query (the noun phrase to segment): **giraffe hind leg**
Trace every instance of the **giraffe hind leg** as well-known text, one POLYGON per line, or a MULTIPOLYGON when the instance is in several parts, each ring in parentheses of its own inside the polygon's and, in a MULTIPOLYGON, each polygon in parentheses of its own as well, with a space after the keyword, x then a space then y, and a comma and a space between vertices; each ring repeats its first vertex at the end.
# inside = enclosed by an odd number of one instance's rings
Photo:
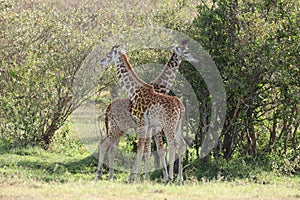
POLYGON ((109 171, 110 175, 109 176, 109 180, 113 181, 114 177, 114 162, 116 155, 116 151, 118 147, 120 139, 121 138, 117 138, 112 144, 109 148, 109 171))
POLYGON ((95 179, 96 181, 98 180, 102 180, 102 168, 105 154, 108 148, 109 144, 109 139, 108 137, 104 139, 99 142, 99 152, 98 165, 95 179))
POLYGON ((97 171, 95 179, 96 181, 100 179, 101 181, 102 177, 102 168, 105 156, 105 155, 107 151, 112 145, 115 141, 118 135, 116 134, 110 134, 107 137, 101 140, 100 139, 99 146, 99 151, 98 164, 97 171))
POLYGON ((183 181, 183 158, 186 147, 186 142, 185 142, 183 137, 181 137, 180 146, 179 144, 178 153, 179 159, 178 166, 178 170, 177 183, 181 185, 183 181))
POLYGON ((159 156, 162 167, 163 172, 164 182, 167 183, 169 182, 169 176, 167 168, 166 160, 165 155, 165 150, 163 144, 162 135, 162 131, 156 131, 157 135, 156 133, 154 137, 156 145, 158 154, 159 156))
POLYGON ((170 125, 164 128, 164 132, 166 136, 168 146, 169 150, 169 175, 170 181, 173 181, 174 169, 174 165, 176 153, 177 147, 178 146, 177 143, 175 134, 176 132, 176 127, 173 126, 171 122, 170 125))
POLYGON ((177 182, 180 184, 182 184, 183 178, 183 158, 186 147, 186 143, 183 136, 183 131, 184 115, 184 111, 183 109, 181 118, 179 120, 178 125, 176 131, 176 139, 178 146, 178 155, 179 159, 178 166, 178 171, 177 182))
POLYGON ((175 149, 175 145, 171 144, 169 146, 169 175, 170 181, 173 181, 174 168, 175 156, 176 152, 175 149))

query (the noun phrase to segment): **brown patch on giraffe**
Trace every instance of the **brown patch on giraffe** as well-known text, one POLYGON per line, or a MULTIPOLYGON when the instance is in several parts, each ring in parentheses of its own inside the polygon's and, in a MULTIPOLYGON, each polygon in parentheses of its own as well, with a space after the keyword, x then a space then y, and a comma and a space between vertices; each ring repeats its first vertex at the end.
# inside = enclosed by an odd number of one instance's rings
POLYGON ((169 70, 165 72, 165 75, 170 76, 172 73, 173 75, 173 72, 169 70))

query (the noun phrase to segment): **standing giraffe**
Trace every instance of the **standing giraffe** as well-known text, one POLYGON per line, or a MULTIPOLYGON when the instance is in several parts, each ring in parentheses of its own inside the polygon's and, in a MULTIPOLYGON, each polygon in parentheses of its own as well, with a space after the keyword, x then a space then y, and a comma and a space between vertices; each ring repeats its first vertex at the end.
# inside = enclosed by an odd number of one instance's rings
MULTIPOLYGON (((114 173, 114 160, 120 137, 130 128, 135 128, 135 124, 130 113, 130 99, 119 99, 112 102, 107 108, 105 115, 105 124, 107 133, 105 138, 103 140, 102 145, 108 145, 109 159, 109 168, 110 174, 109 179, 113 179, 114 173), (109 137, 109 135, 114 135, 115 141, 108 141, 113 137, 109 137)), ((150 83, 150 85, 153 85, 156 92, 167 94, 173 85, 177 73, 181 62, 184 59, 188 61, 196 61, 187 47, 188 40, 184 40, 180 45, 174 45, 174 47, 171 56, 160 74, 155 80, 150 83)), ((150 170, 151 143, 151 138, 148 138, 146 142, 144 154, 145 158, 145 179, 150 180, 149 172, 150 170)), ((162 140, 162 133, 160 132, 154 137, 156 144, 158 153, 161 162, 164 167, 165 163, 164 155, 165 153, 162 140)), ((166 179, 166 174, 164 174, 164 178, 166 179)), ((101 178, 101 175, 97 178, 101 178)))
MULTIPOLYGON (((140 181, 141 162, 144 151, 145 143, 151 136, 151 130, 153 127, 155 135, 163 129, 166 136, 168 145, 170 150, 169 153, 170 160, 169 173, 169 177, 166 167, 163 162, 163 170, 166 175, 165 181, 173 180, 173 172, 176 150, 178 150, 179 158, 179 167, 178 178, 180 182, 182 179, 182 165, 183 153, 186 145, 182 133, 182 129, 185 109, 180 99, 163 94, 155 92, 153 86, 146 83, 140 79, 138 77, 129 63, 125 54, 121 53, 118 49, 118 46, 114 46, 111 51, 99 64, 105 65, 115 63, 119 79, 122 87, 130 98, 130 112, 137 124, 138 132, 138 144, 136 162, 132 171, 132 174, 137 174, 137 181, 140 181)), ((103 163, 104 156, 103 152, 107 151, 108 145, 103 145, 102 140, 99 145, 99 160, 97 174, 101 174, 101 170, 103 163)), ((109 135, 111 143, 116 139, 116 135, 109 135)))

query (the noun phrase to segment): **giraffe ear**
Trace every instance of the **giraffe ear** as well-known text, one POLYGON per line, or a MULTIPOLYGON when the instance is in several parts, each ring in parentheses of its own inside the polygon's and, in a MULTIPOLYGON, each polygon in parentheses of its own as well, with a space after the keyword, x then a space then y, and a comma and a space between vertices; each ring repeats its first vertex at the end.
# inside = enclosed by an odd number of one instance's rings
POLYGON ((117 51, 120 46, 121 45, 114 45, 111 50, 111 54, 112 53, 115 51, 117 51))
POLYGON ((116 49, 120 47, 120 45, 115 45, 111 48, 114 49, 116 49))
POLYGON ((174 43, 174 44, 171 45, 170 48, 173 49, 177 48, 179 45, 174 43))
POLYGON ((164 48, 162 49, 164 50, 171 51, 175 46, 175 44, 173 44, 164 48))
POLYGON ((99 61, 98 62, 99 65, 106 66, 107 65, 106 60, 105 58, 99 61))

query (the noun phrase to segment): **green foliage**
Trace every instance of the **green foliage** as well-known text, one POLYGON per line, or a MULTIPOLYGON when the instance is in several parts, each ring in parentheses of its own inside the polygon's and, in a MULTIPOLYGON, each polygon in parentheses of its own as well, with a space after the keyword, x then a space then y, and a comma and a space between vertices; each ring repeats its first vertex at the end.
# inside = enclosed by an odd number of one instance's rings
POLYGON ((52 142, 50 146, 50 150, 55 152, 58 153, 65 153, 69 151, 72 149, 79 151, 85 152, 86 150, 81 141, 73 136, 72 135, 70 128, 68 123, 65 123, 60 129, 55 132, 52 142))
POLYGON ((213 180, 222 181, 236 181, 243 180, 263 184, 272 184, 277 178, 286 176, 295 177, 300 174, 299 167, 299 156, 294 155, 295 159, 291 163, 289 160, 291 156, 284 156, 280 158, 274 155, 264 155, 262 154, 255 157, 251 156, 244 157, 238 156, 233 157, 229 160, 222 158, 206 160, 199 161, 199 159, 192 161, 191 165, 187 166, 185 171, 186 181, 192 180, 195 178, 199 181, 215 181, 213 180), (296 168, 299 171, 295 171, 296 168))
POLYGON ((224 80, 227 96, 227 117, 222 137, 220 141, 220 149, 216 149, 220 155, 228 159, 232 157, 236 151, 242 152, 242 156, 256 154, 260 151, 276 151, 276 147, 283 147, 283 153, 288 155, 288 149, 296 149, 299 142, 299 94, 294 91, 299 91, 299 80, 298 76, 299 56, 297 52, 299 47, 299 21, 295 16, 299 15, 298 3, 291 0, 267 2, 261 1, 215 1, 211 4, 202 2, 198 7, 199 15, 194 21, 187 33, 201 43, 209 52, 219 69, 224 80))
MULTIPOLYGON (((29 2, 24 0, 18 1, 7 0, 0 2, 0 13, 1 17, 0 24, 0 78, 1 85, 0 92, 0 139, 13 146, 42 145, 48 147, 56 130, 60 128, 72 112, 82 101, 73 102, 72 89, 75 76, 85 58, 93 47, 100 42, 121 31, 157 24, 154 15, 174 16, 175 13, 165 13, 169 9, 177 6, 180 4, 150 2, 146 5, 141 5, 133 0, 129 2, 107 1, 100 4, 92 0, 84 1, 78 4, 74 4, 69 1, 33 1, 29 2), (137 5, 136 9, 128 9, 128 4, 137 5)), ((104 77, 100 83, 99 88, 104 88, 110 84, 109 77, 104 77)), ((100 96, 97 101, 104 102, 100 96)))
POLYGON ((3 29, 1 37, 3 41, 1 54, 1 66, 2 74, 1 83, 2 87, 1 96, 0 138, 13 146, 42 145, 48 146, 55 131, 59 128, 69 115, 73 108, 71 103, 72 95, 71 89, 75 73, 79 68, 91 45, 91 40, 83 33, 78 32, 72 24, 72 20, 68 19, 68 14, 59 13, 51 6, 46 7, 42 6, 40 10, 35 8, 20 10, 19 5, 6 0, 7 5, 1 9, 1 14, 5 19, 1 21, 3 29))
MULTIPOLYGON (((13 2, 15 1, 1 1, 1 15, 3 18, 1 21, 1 43, 0 66, 1 72, 0 131, 0 139, 13 146, 42 145, 47 148, 51 141, 55 131, 59 129, 73 110, 77 107, 79 102, 72 102, 72 88, 75 76, 86 56, 90 51, 92 45, 98 42, 99 37, 104 38, 103 34, 106 30, 106 37, 111 34, 112 29, 101 29, 112 22, 111 20, 104 21, 101 14, 107 10, 99 10, 95 13, 91 13, 87 10, 92 7, 92 3, 81 4, 80 6, 61 11, 55 4, 45 2, 41 4, 29 4, 25 1, 13 2), (101 24, 94 23, 101 20, 101 24)), ((103 85, 107 84, 104 79, 103 85)))
POLYGON ((299 175, 300 173, 300 149, 295 149, 297 150, 291 149, 286 153, 285 154, 281 154, 281 156, 277 156, 279 155, 278 153, 274 153, 270 155, 270 156, 272 160, 272 171, 280 175, 299 175))

